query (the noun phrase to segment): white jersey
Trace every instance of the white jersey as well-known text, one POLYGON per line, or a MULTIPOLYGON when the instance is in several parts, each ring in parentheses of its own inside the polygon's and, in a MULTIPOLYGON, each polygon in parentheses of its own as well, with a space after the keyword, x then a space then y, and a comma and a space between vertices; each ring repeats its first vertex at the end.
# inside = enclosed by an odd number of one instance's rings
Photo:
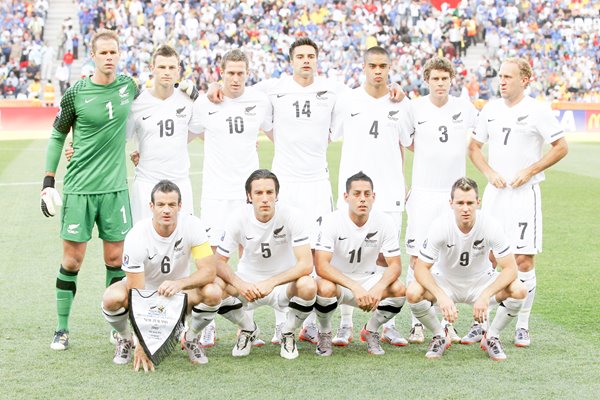
POLYGON ((501 224, 491 217, 477 210, 475 224, 469 233, 465 234, 459 230, 455 218, 454 213, 450 211, 439 217, 430 226, 426 240, 422 244, 419 254, 419 259, 429 264, 434 264, 432 270, 451 280, 455 280, 465 287, 475 283, 492 269, 492 265, 489 259, 489 252, 492 251, 497 259, 512 254, 510 243, 504 232, 501 224))
POLYGON ((454 96, 449 96, 448 102, 442 107, 436 107, 427 95, 410 102, 409 130, 414 133, 414 153, 412 175, 412 189, 417 190, 450 192, 451 187, 456 180, 466 175, 466 152, 469 136, 476 123, 477 111, 471 102, 454 96))
POLYGON ((174 181, 188 178, 190 164, 188 152, 188 126, 192 116, 192 100, 178 89, 171 96, 164 100, 154 97, 148 90, 142 92, 132 105, 127 125, 127 137, 135 139, 138 143, 140 155, 139 163, 135 169, 136 178, 158 183, 162 178, 174 181))
POLYGON ((122 270, 131 273, 137 273, 144 272, 145 284, 145 289, 156 289, 166 280, 176 280, 184 278, 190 275, 189 262, 191 255, 191 249, 208 242, 205 229, 197 217, 180 213, 175 231, 168 237, 162 237, 157 233, 152 224, 152 218, 144 219, 137 223, 126 236, 124 244, 122 270))
MULTIPOLYGON (((489 142, 489 165, 508 182, 512 182, 519 172, 540 160, 542 156, 542 149, 544 142, 551 143, 565 136, 564 131, 548 106, 530 97, 526 96, 517 104, 509 108, 502 99, 493 100, 486 104, 480 114, 473 138, 482 143, 489 142)), ((525 185, 532 185, 544 181, 544 172, 538 172, 525 185)))
POLYGON ((241 244, 244 250, 236 270, 246 276, 252 276, 258 280, 267 279, 283 272, 295 266, 297 261, 292 248, 309 244, 309 233, 302 214, 295 209, 278 205, 272 219, 264 224, 255 218, 253 205, 248 204, 236 210, 228 221, 226 229, 221 241, 217 248, 217 253, 229 258, 238 248, 241 244))
POLYGON ((316 77, 311 85, 304 87, 295 82, 292 76, 286 76, 281 78, 263 81, 256 85, 268 95, 273 107, 273 132, 275 148, 272 169, 281 182, 309 182, 329 179, 326 154, 328 144, 334 106, 342 91, 348 90, 343 84, 326 78, 316 77))
POLYGON ((272 130, 272 108, 266 95, 255 89, 246 88, 243 94, 235 99, 226 97, 222 103, 214 104, 205 97, 201 97, 194 104, 194 115, 190 124, 190 132, 195 133, 204 133, 204 154, 202 188, 202 199, 245 199, 244 183, 249 175, 259 167, 259 161, 256 149, 256 144, 260 130, 268 131, 272 130))
POLYGON ((404 130, 409 100, 407 99, 401 102, 391 102, 389 94, 377 99, 368 94, 362 86, 353 90, 336 104, 334 133, 335 137, 344 137, 338 177, 338 208, 346 208, 341 194, 346 191, 345 186, 347 179, 361 170, 372 179, 376 198, 373 208, 384 211, 395 211, 400 212, 404 210, 405 187, 401 146, 409 146, 411 141, 410 136, 411 131, 404 130))
POLYGON ((366 223, 360 227, 356 226, 350 218, 348 210, 337 210, 325 217, 323 221, 315 250, 333 253, 331 264, 334 268, 347 275, 356 277, 362 275, 375 273, 377 267, 376 263, 379 253, 383 253, 384 257, 391 257, 400 256, 400 246, 397 231, 391 218, 384 213, 376 210, 372 210, 366 223))

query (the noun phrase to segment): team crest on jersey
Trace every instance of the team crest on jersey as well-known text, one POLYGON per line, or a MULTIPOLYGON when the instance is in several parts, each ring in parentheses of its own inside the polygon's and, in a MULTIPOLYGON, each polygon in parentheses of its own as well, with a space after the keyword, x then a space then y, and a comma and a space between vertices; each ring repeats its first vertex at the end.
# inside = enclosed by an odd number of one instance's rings
POLYGON ((183 238, 184 237, 182 237, 175 242, 174 249, 175 252, 181 252, 183 250, 183 246, 179 246, 182 244, 183 238))
POLYGON ((392 120, 393 121, 398 121, 398 117, 396 115, 400 112, 397 110, 391 110, 393 111, 389 111, 388 115, 388 119, 392 120))
POLYGON ((317 92, 316 97, 317 100, 326 100, 329 98, 326 95, 328 91, 326 89, 325 91, 321 91, 317 92))
POLYGON ((527 115, 524 115, 517 118, 517 124, 520 125, 525 125, 528 123, 525 120, 529 117, 528 113, 527 115))
POLYGON ((286 241, 286 232, 282 233, 283 229, 284 229, 284 225, 282 225, 282 226, 273 230, 273 234, 275 241, 275 243, 282 243, 286 241))
POLYGON ((473 249, 478 250, 482 250, 484 247, 485 246, 483 242, 484 242, 484 238, 483 238, 479 240, 475 240, 473 243, 473 249))
POLYGON ((254 111, 256 107, 256 105, 248 107, 245 108, 245 115, 250 116, 254 116, 257 114, 254 111))
POLYGON ((128 97, 128 91, 127 93, 128 88, 126 86, 119 88, 119 95, 121 98, 125 98, 128 97))
POLYGON ((412 249, 415 247, 414 243, 416 239, 407 239, 406 243, 406 247, 412 249))
POLYGON ((177 109, 176 110, 176 116, 179 118, 185 118, 186 116, 187 115, 182 113, 184 112, 186 108, 184 105, 184 107, 177 109))
POLYGON ((463 121, 462 117, 461 119, 462 112, 459 112, 459 113, 452 115, 452 122, 455 123, 462 123, 463 121))
POLYGON ((367 234, 364 241, 364 246, 367 247, 377 247, 378 241, 377 239, 373 239, 373 237, 379 232, 377 231, 369 233, 367 233, 367 234))

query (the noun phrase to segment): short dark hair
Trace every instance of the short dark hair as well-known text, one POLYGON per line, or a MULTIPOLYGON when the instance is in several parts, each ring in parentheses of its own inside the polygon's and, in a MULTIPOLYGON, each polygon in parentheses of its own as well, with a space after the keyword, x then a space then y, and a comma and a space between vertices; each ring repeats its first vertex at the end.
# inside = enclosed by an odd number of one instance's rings
POLYGON ((477 197, 479 197, 478 190, 478 186, 476 182, 472 179, 467 177, 461 177, 452 185, 451 192, 451 200, 455 199, 454 198, 454 194, 455 190, 459 189, 462 191, 467 192, 471 190, 475 191, 477 197))
POLYGON ((380 46, 373 46, 366 50, 363 56, 363 60, 366 64, 368 56, 372 55, 370 54, 376 55, 376 54, 388 56, 386 57, 391 60, 390 54, 387 50, 380 46))
POLYGON ((251 186, 253 181, 261 179, 272 179, 274 182, 276 195, 278 195, 280 186, 277 176, 274 173, 267 169, 258 169, 251 173, 247 179, 245 184, 246 198, 247 203, 251 203, 248 197, 251 192, 251 186))
POLYGON ((314 48, 316 53, 317 58, 318 57, 319 51, 317 44, 314 41, 307 37, 302 37, 298 39, 290 46, 289 52, 290 62, 293 58, 293 54, 296 47, 303 46, 310 46, 314 48))
POLYGON ((151 59, 153 67, 154 66, 155 66, 156 57, 158 56, 167 57, 176 57, 179 64, 179 60, 180 58, 178 52, 172 47, 168 45, 162 45, 156 49, 152 55, 151 59))
POLYGON ((175 192, 178 194, 178 203, 181 203, 182 198, 180 189, 176 184, 169 180, 161 180, 154 186, 151 192, 151 201, 153 205, 155 200, 154 198, 156 192, 168 193, 175 192))
POLYGON ((362 171, 359 171, 359 172, 349 177, 346 181, 346 193, 349 193, 352 182, 359 181, 365 181, 370 183, 371 189, 373 191, 374 187, 372 179, 362 171))

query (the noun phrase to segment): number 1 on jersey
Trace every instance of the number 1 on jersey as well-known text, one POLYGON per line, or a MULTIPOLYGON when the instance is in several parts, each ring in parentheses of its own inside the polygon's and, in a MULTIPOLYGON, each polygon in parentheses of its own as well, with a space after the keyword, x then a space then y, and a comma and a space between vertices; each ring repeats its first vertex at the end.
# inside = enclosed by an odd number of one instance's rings
POLYGON ((106 108, 108 109, 109 115, 109 119, 112 120, 114 116, 113 111, 113 109, 112 102, 110 101, 106 103, 106 108))

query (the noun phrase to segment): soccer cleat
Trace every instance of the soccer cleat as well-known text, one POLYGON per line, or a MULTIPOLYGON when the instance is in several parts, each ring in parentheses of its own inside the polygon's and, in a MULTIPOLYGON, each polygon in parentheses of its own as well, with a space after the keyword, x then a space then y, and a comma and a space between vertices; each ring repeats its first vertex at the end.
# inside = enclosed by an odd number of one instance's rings
POLYGON ((468 332, 466 336, 463 337, 459 342, 464 345, 469 345, 480 342, 483 338, 485 333, 481 324, 473 323, 468 332))
POLYGON ((255 328, 253 331, 245 330, 241 330, 238 336, 237 341, 232 351, 232 355, 235 357, 241 357, 249 355, 252 347, 253 342, 259 333, 259 330, 255 323, 255 328))
POLYGON ((214 347, 216 339, 216 330, 215 325, 211 323, 204 328, 201 335, 200 342, 200 346, 203 348, 209 348, 214 347))
POLYGON ((451 342, 449 338, 442 336, 438 335, 433 337, 429 345, 428 350, 426 354, 426 358, 431 359, 437 359, 441 358, 447 348, 451 347, 451 342))
POLYGON ((386 353, 382 348, 380 342, 380 336, 378 332, 372 332, 367 330, 365 325, 361 331, 360 334, 361 341, 366 342, 367 346, 368 353, 375 355, 382 355, 386 353))
POLYGON ((318 342, 316 347, 316 351, 317 355, 322 356, 332 356, 332 333, 330 332, 324 333, 319 331, 318 336, 318 342))
POLYGON ((111 329, 109 336, 109 342, 114 345, 117 345, 118 339, 118 334, 116 330, 115 329, 111 329))
POLYGON ((282 334, 281 339, 281 345, 280 356, 286 359, 296 359, 299 355, 295 339, 294 332, 287 332, 282 334))
POLYGON ((314 323, 310 323, 303 327, 300 333, 299 338, 301 341, 306 341, 316 345, 318 342, 318 329, 316 324, 314 323))
POLYGON ((515 333, 515 336, 514 343, 516 347, 528 347, 530 344, 530 338, 529 331, 526 329, 522 328, 518 328, 515 333))
POLYGON ((397 330, 395 326, 389 327, 384 326, 383 331, 383 335, 381 339, 382 342, 385 342, 395 346, 403 347, 408 345, 408 341, 403 337, 400 334, 397 330))
POLYGON ((413 326, 411 330, 409 335, 408 342, 412 344, 419 344, 423 343, 425 339, 424 332, 424 328, 422 324, 418 323, 413 326))
POLYGON ((446 337, 448 337, 452 343, 461 343, 461 337, 459 336, 458 335, 456 330, 452 324, 447 324, 444 329, 446 337))
POLYGON ((58 330, 60 331, 55 331, 53 340, 50 347, 54 350, 58 350, 60 351, 65 350, 68 348, 69 340, 68 336, 68 332, 63 330, 58 330))
POLYGON ((271 340, 271 343, 275 345, 281 345, 282 331, 285 323, 282 322, 282 323, 276 325, 274 334, 271 340))
POLYGON ((113 363, 120 365, 126 364, 131 360, 133 353, 133 342, 132 338, 123 338, 117 334, 116 338, 117 342, 115 352, 113 359, 113 363))
POLYGON ((504 351, 501 343, 499 338, 493 337, 487 338, 485 333, 481 341, 480 347, 485 351, 487 351, 488 355, 492 360, 497 361, 503 361, 507 359, 507 356, 504 351))
MULTIPOLYGON (((353 327, 351 326, 344 325, 337 330, 336 335, 331 341, 333 345, 338 346, 348 346, 351 341, 352 343, 353 337, 353 327)), ((319 339, 321 334, 319 332, 319 339)))
POLYGON ((184 339, 183 344, 183 348, 187 351, 191 364, 208 364, 208 359, 200 343, 200 336, 196 336, 193 340, 186 340, 184 339))

